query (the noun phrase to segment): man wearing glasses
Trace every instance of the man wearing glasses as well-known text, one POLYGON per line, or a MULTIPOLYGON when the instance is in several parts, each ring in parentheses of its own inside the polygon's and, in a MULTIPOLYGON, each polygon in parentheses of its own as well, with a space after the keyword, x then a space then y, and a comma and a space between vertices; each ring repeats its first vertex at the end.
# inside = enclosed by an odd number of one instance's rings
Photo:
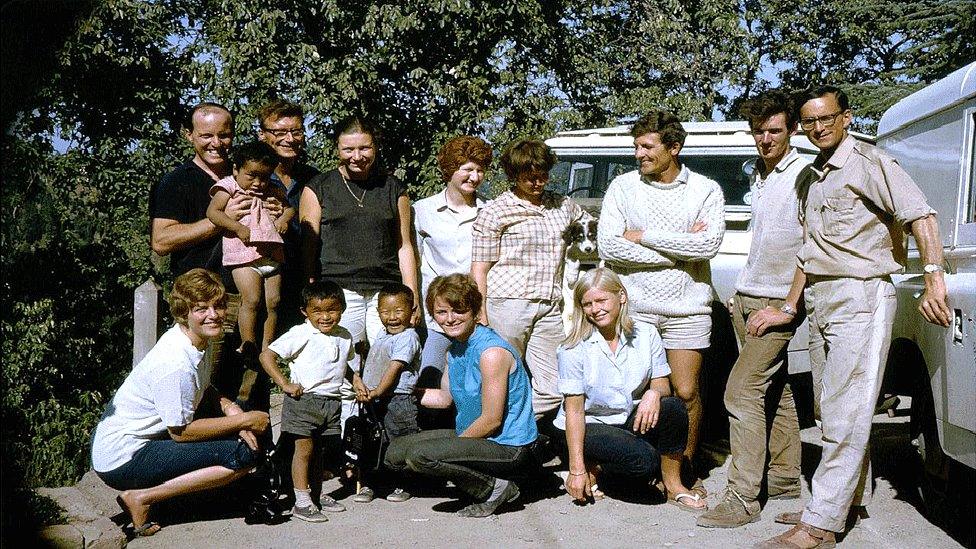
MULTIPOLYGON (((259 138, 273 147, 281 162, 272 175, 272 183, 282 187, 291 206, 297 209, 304 185, 320 171, 305 163, 305 147, 304 112, 301 106, 285 100, 273 100, 261 107, 256 114, 259 127, 259 138)), ((282 267, 282 286, 278 325, 282 332, 303 320, 300 314, 300 292, 304 285, 302 270, 300 223, 297 214, 292 220, 284 237, 285 249, 285 261, 282 267)))
MULTIPOLYGON (((802 513, 787 513, 776 518, 779 522, 796 523, 792 529, 759 545, 763 547, 834 547, 835 533, 844 531, 852 506, 865 506, 871 494, 868 445, 873 413, 882 380, 896 306, 895 290, 889 275, 902 269, 906 258, 902 235, 910 230, 915 237, 924 266, 925 291, 917 308, 928 322, 948 327, 950 317, 943 274, 942 246, 935 215, 919 188, 895 160, 873 146, 855 140, 846 132, 852 118, 846 94, 836 87, 824 86, 801 93, 797 100, 801 128, 820 152, 813 165, 800 176, 799 184, 805 240, 797 256, 797 270, 785 304, 795 310, 803 292, 809 321, 811 366, 822 423, 822 458, 812 480, 811 498, 802 513)), ((781 310, 764 310, 750 318, 746 329, 755 336, 794 320, 785 307, 781 310)))

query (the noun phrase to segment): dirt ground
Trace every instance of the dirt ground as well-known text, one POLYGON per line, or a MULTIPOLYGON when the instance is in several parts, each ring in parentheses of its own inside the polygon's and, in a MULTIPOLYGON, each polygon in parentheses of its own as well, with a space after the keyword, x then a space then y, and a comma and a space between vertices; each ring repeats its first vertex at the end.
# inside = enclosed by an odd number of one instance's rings
MULTIPOLYGON (((208 513, 166 517, 163 530, 153 537, 133 540, 129 547, 140 549, 171 547, 206 548, 390 547, 607 547, 746 547, 788 529, 772 520, 777 513, 799 509, 809 494, 806 481, 802 500, 768 502, 759 522, 731 530, 698 528, 694 515, 661 501, 650 489, 604 499, 588 506, 576 506, 561 488, 553 466, 549 466, 544 481, 523 488, 521 500, 504 508, 500 514, 484 519, 464 519, 453 514, 460 506, 451 496, 455 493, 449 488, 428 494, 420 494, 405 503, 393 503, 378 499, 368 504, 355 504, 336 479, 324 482, 323 491, 332 492, 349 510, 330 515, 327 523, 313 524, 295 520, 272 526, 246 524, 242 518, 219 512, 220 502, 208 513)), ((864 548, 921 547, 962 547, 959 543, 922 516, 911 467, 911 452, 904 418, 875 417, 873 457, 876 486, 874 501, 867 507, 869 515, 844 537, 841 546, 864 548)), ((808 482, 819 454, 819 434, 816 427, 804 429, 804 476, 808 482)), ((705 482, 714 506, 725 484, 727 463, 714 468, 705 482)))

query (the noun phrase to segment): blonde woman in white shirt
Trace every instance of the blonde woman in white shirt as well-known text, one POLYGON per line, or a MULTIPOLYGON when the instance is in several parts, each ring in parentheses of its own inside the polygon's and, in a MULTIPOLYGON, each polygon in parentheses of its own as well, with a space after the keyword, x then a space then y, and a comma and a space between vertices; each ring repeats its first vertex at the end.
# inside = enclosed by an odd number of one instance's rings
POLYGON ((661 338, 653 325, 632 320, 629 315, 627 293, 619 277, 610 269, 598 268, 585 273, 575 285, 571 333, 558 351, 559 376, 558 387, 565 400, 553 425, 565 430, 569 467, 565 487, 574 500, 585 501, 593 497, 598 475, 612 476, 649 483, 658 472, 667 492, 668 502, 688 511, 696 512, 708 509, 704 499, 682 484, 680 474, 682 456, 687 440, 687 412, 682 400, 671 396, 668 376, 670 372, 661 338))

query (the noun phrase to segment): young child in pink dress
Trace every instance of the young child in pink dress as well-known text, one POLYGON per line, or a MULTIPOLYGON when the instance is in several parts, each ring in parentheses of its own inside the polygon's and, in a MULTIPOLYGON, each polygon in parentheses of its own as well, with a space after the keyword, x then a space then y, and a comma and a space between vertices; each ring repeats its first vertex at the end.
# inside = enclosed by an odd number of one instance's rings
POLYGON ((266 349, 274 337, 281 286, 280 266, 284 259, 283 235, 287 230, 289 221, 295 214, 295 208, 289 206, 283 190, 270 184, 270 178, 279 161, 275 151, 266 143, 255 141, 233 149, 233 175, 220 180, 210 188, 212 199, 207 211, 208 218, 217 226, 225 230, 223 241, 223 264, 230 269, 241 298, 238 320, 242 343, 238 351, 242 354, 246 364, 254 367, 257 363, 256 329, 258 308, 263 295, 267 314, 264 325, 261 349, 266 349), (237 221, 226 214, 225 209, 229 200, 241 194, 252 197, 250 211, 237 221), (274 197, 286 208, 276 220, 269 212, 265 200, 274 197))

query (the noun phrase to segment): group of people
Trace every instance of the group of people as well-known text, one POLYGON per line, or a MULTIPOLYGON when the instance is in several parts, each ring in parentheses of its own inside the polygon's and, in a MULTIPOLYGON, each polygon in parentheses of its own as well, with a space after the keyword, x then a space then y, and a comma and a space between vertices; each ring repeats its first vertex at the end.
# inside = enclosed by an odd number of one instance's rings
POLYGON ((483 518, 519 496, 518 482, 533 472, 537 444, 549 437, 561 456, 565 489, 578 503, 598 499, 620 479, 659 487, 672 505, 697 514, 700 527, 737 527, 758 520, 765 498, 800 497, 799 426, 785 371, 786 346, 804 315, 810 319, 813 380, 824 433, 824 452, 805 511, 776 518, 796 526, 764 544, 768 547, 827 547, 871 491, 866 446, 892 324, 894 294, 889 275, 901 268, 901 232, 912 231, 926 264, 926 289, 918 309, 933 324, 949 324, 937 223, 920 190, 889 156, 847 134, 852 115, 843 90, 824 86, 796 96, 768 91, 742 105, 759 153, 752 182, 753 242, 729 308, 742 348, 726 389, 732 455, 727 489, 713 507, 690 462, 696 451, 702 413, 698 381, 711 331, 710 258, 716 255, 724 234, 724 198, 719 184, 684 167, 679 156, 686 134, 675 115, 655 109, 637 121, 632 130, 638 169, 611 182, 599 216, 598 245, 605 266, 583 273, 573 287, 570 322, 562 320, 563 231, 590 216, 576 202, 545 189, 557 157, 541 140, 521 139, 507 146, 499 161, 512 187, 489 202, 476 193, 493 161, 493 148, 480 138, 460 135, 445 142, 436 157, 445 189, 412 205, 405 185, 378 163, 381 135, 358 115, 336 123, 337 168, 322 174, 304 162, 304 113, 299 105, 277 100, 258 110, 259 140, 232 149, 233 115, 223 106, 204 102, 190 111, 185 130, 196 155, 162 179, 150 201, 152 248, 170 259, 176 278, 169 300, 175 324, 133 370, 107 408, 93 438, 93 468, 119 495, 136 534, 151 535, 160 529, 148 516, 154 502, 230 483, 254 467, 261 444, 267 444, 268 414, 252 403, 250 386, 230 398, 216 394, 209 381, 227 320, 228 289, 237 287, 240 342, 218 360, 238 359, 248 372, 264 371, 283 392, 282 431, 296 440, 291 469, 295 499, 292 517, 321 523, 345 506, 320 492, 319 450, 337 450, 344 420, 369 407, 391 436, 380 473, 366 472, 354 501, 366 503, 383 487, 390 501, 408 500, 407 483, 426 478, 449 480, 473 501, 458 514, 483 518), (421 430, 420 408, 456 408, 454 428, 421 430), (811 165, 789 146, 798 124, 821 153, 811 165))

